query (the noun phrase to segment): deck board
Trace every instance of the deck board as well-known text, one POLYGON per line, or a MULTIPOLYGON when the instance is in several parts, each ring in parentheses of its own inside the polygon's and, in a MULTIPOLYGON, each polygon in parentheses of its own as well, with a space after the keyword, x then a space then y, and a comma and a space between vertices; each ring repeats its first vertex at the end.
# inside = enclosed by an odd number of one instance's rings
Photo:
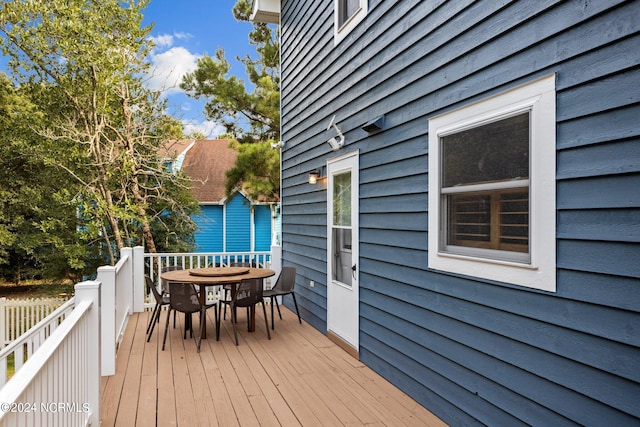
MULTIPOLYGON (((295 314, 283 307, 283 320, 276 319, 276 329, 271 331, 272 339, 268 341, 261 310, 257 311, 256 332, 248 333, 244 309, 238 312, 238 333, 240 345, 236 347, 229 317, 221 322, 221 341, 215 341, 213 312, 209 310, 207 317, 209 338, 202 341, 200 354, 196 352, 196 343, 192 338, 183 339, 183 318, 179 315, 176 328, 170 323, 165 351, 161 350, 166 316, 164 311, 150 341, 146 342, 145 332, 151 313, 147 312, 132 315, 117 357, 116 374, 102 379, 101 426, 127 425, 148 426, 242 426, 257 425, 264 426, 371 425, 444 426, 439 419, 363 364, 346 353, 322 334, 304 322, 300 325, 295 314)), ((198 334, 198 324, 194 328, 198 334)))

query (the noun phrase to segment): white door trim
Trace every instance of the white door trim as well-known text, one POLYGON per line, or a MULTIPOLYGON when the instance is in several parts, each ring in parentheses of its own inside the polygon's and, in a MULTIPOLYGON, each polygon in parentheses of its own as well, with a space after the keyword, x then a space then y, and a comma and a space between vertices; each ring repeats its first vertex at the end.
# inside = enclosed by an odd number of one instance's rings
POLYGON ((359 153, 357 150, 327 161, 327 329, 328 333, 336 336, 350 346, 357 352, 359 348, 359 206, 359 153), (348 172, 352 173, 350 182, 351 198, 350 226, 334 225, 333 211, 334 193, 333 195, 334 177, 348 172), (346 266, 342 272, 343 277, 348 277, 352 283, 343 283, 332 278, 337 277, 333 269, 333 257, 339 256, 349 260, 351 265, 346 266), (334 250, 334 228, 338 236, 345 239, 350 237, 350 242, 341 246, 339 251, 334 250), (348 231, 344 235, 339 232, 343 229, 348 231))

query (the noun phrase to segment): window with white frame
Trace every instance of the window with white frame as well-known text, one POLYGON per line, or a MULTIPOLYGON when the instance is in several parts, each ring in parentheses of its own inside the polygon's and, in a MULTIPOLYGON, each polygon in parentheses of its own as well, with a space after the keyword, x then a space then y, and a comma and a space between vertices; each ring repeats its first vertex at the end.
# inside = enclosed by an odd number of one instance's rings
POLYGON ((429 268, 555 292, 555 75, 551 75, 433 118, 429 120, 429 268))
POLYGON ((368 10, 368 0, 334 0, 334 42, 336 45, 361 21, 362 21, 367 14, 368 10))

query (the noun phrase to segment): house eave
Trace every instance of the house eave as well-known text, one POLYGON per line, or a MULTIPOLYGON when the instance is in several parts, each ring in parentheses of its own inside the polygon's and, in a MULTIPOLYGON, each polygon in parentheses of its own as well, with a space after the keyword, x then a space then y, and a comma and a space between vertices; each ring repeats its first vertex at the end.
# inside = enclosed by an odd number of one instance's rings
POLYGON ((276 24, 280 24, 280 0, 253 0, 252 11, 249 19, 253 22, 276 24))

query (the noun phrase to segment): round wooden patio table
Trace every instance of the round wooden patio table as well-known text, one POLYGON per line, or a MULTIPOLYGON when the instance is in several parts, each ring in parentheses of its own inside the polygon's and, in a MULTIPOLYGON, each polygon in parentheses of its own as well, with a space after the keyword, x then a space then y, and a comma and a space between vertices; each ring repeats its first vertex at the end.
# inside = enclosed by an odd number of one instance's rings
MULTIPOLYGON (((244 279, 262 279, 276 275, 274 270, 263 268, 235 267, 217 267, 213 268, 206 268, 188 269, 168 271, 161 274, 161 278, 169 282, 192 283, 199 286, 200 290, 200 303, 205 305, 206 301, 206 286, 226 285, 229 284, 234 285, 231 292, 235 293, 235 287, 244 279)), ((250 331, 255 331, 255 305, 251 309, 251 320, 250 331)), ((206 339, 206 322, 201 337, 206 339)))

